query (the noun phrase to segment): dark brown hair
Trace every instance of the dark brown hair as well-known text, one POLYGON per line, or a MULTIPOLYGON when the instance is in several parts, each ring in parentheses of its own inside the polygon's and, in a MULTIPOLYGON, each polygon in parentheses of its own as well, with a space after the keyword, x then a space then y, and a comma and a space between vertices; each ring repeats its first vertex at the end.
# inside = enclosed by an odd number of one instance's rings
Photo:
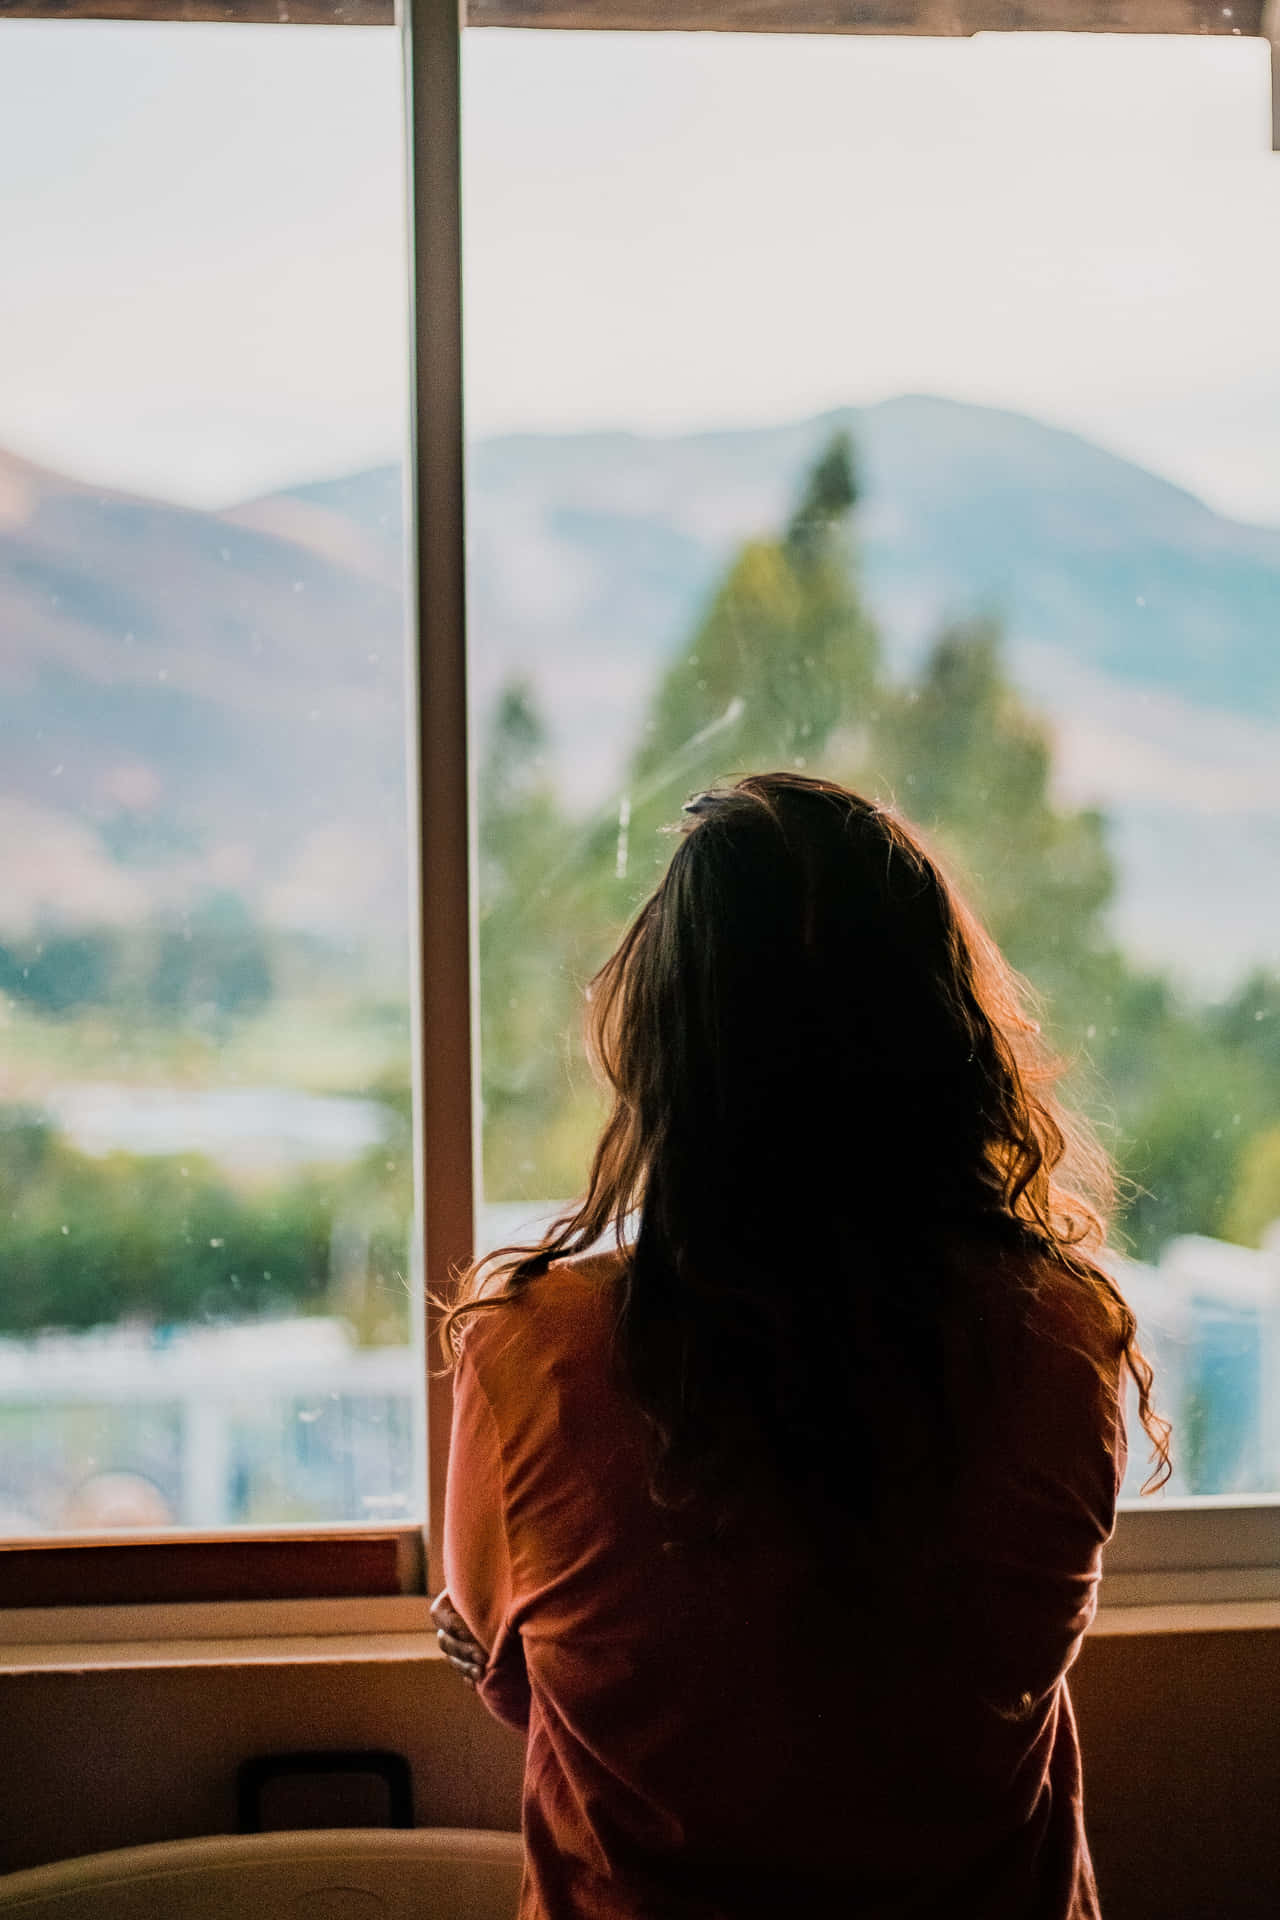
POLYGON ((770 772, 695 797, 666 873, 588 989, 587 1045, 613 1096, 583 1199, 532 1246, 504 1248, 473 1265, 443 1323, 451 1353, 471 1316, 499 1310, 558 1258, 588 1251, 610 1234, 625 1256, 617 1293, 616 1360, 655 1437, 654 1497, 673 1506, 705 1503, 722 1519, 749 1476, 769 1465, 801 1505, 848 1508, 855 1483, 861 1517, 895 1501, 912 1473, 932 1486, 964 1450, 967 1416, 952 1419, 953 1331, 972 1307, 948 1250, 978 1235, 998 1273, 1027 1275, 1049 1258, 1088 1294, 1113 1335, 1113 1357, 1132 1378, 1160 1484, 1169 1474, 1168 1427, 1151 1408, 1151 1370, 1137 1347, 1135 1317, 1099 1261, 1110 1194, 1110 1164, 1092 1136, 1054 1100, 1055 1069, 1026 1010, 1026 990, 917 834, 899 816, 830 781, 770 772))

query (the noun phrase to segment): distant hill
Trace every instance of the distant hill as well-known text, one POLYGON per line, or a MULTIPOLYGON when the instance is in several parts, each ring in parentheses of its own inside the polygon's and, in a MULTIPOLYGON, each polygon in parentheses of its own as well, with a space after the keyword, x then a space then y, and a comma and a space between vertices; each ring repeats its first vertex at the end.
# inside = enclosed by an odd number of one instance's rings
MULTIPOLYGON (((892 660, 905 666, 946 616, 990 608, 1007 618, 1015 677, 1055 720, 1063 791, 1107 807, 1126 884, 1118 918, 1126 939, 1204 981, 1225 981, 1252 958, 1280 958, 1280 532, 1227 521, 1181 489, 1073 435, 1013 413, 920 396, 771 428, 658 438, 619 433, 484 439, 469 449, 470 644, 478 713, 508 672, 529 674, 549 711, 564 789, 583 806, 606 797, 654 673, 682 638, 739 539, 776 525, 808 460, 837 423, 852 428, 863 474, 857 560, 892 660)), ((0 898, 0 917, 37 910, 50 889, 48 847, 123 913, 150 899, 183 897, 214 872, 288 923, 394 925, 403 908, 399 472, 391 466, 312 484, 221 514, 203 514, 88 488, 0 456, 0 826, 20 870, 0 898)))
POLYGON ((4 847, 0 923, 9 933, 48 919, 126 919, 158 909, 179 910, 211 888, 238 890, 270 917, 338 932, 369 917, 391 929, 403 920, 405 827, 400 576, 373 542, 358 543, 336 515, 322 538, 288 502, 240 515, 203 513, 82 485, 0 455, 0 832, 4 847))

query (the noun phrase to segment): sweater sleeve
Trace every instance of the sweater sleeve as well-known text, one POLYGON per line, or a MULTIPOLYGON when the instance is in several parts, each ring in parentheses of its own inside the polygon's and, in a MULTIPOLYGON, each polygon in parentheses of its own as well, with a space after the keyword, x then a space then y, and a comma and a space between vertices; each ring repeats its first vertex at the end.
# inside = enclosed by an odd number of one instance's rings
POLYGON ((966 1639, 969 1667, 1007 1707, 1028 1706, 1051 1688, 1072 1663, 1095 1611, 1102 1550, 1114 1527, 1118 1489, 1124 1466, 1124 1430, 1117 1360, 1103 1328, 1060 1313, 1036 1327, 1023 1352, 1017 1385, 1001 1432, 1003 1464, 969 1509, 961 1554, 962 1576, 953 1614, 966 1639))
POLYGON ((494 1716, 518 1731, 527 1730, 530 1704, 529 1683, 520 1633, 513 1622, 515 1586, 506 1525, 502 1447, 495 1414, 473 1364, 464 1351, 454 1376, 452 1434, 447 1484, 444 1554, 447 1588, 454 1606, 489 1655, 487 1671, 477 1690, 494 1716))

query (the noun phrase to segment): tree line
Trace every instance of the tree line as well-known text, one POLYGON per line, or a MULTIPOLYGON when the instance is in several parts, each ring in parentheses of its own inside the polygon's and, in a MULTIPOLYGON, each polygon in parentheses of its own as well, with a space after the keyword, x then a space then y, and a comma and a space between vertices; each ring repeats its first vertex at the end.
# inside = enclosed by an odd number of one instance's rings
POLYGON ((222 890, 211 894, 178 924, 126 930, 112 926, 47 931, 0 945, 0 992, 37 1014, 58 1017, 97 1007, 111 1007, 168 1019, 206 1010, 217 1016, 245 1016, 262 1011, 276 991, 273 942, 238 895, 222 890))
POLYGON ((253 1184, 230 1180, 216 1164, 198 1154, 85 1154, 31 1110, 0 1108, 0 1334, 30 1336, 51 1329, 82 1329, 132 1320, 156 1328, 187 1323, 226 1324, 268 1314, 339 1312, 349 1319, 357 1338, 373 1345, 406 1341, 411 1323, 408 1242, 412 1202, 412 1165, 407 1139, 366 1152, 349 1166, 307 1169, 253 1184))

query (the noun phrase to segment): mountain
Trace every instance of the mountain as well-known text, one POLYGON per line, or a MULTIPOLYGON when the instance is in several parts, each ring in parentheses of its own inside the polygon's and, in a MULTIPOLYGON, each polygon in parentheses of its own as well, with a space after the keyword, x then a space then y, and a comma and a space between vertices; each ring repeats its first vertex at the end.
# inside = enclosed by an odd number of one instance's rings
POLYGON ((5 849, 0 921, 8 934, 51 920, 126 920, 155 911, 180 912, 210 889, 239 891, 273 918, 339 933, 368 916, 390 928, 403 921, 405 832, 400 576, 373 541, 361 543, 337 514, 322 531, 289 502, 214 515, 85 486, 8 456, 0 456, 0 831, 5 849))
MULTIPOLYGON (((531 677, 549 715, 563 788, 578 805, 606 804, 647 690, 742 537, 777 526, 806 464, 837 424, 852 430, 862 474, 856 561, 895 666, 909 665, 944 618, 983 609, 1005 616, 1014 677, 1054 723, 1062 793, 1106 807, 1124 880, 1117 925, 1130 944, 1204 984, 1225 983, 1251 961, 1280 955, 1280 652, 1271 629, 1280 598, 1280 532, 1228 521, 1183 490, 1075 435, 1010 412, 912 395, 782 426, 661 438, 618 433, 502 436, 469 449, 470 648, 477 718, 508 674, 531 677)), ((0 825, 24 866, 0 913, 48 911, 50 862, 37 849, 57 843, 86 894, 137 912, 139 900, 182 898, 214 874, 287 923, 392 925, 402 911, 401 493, 395 467, 324 480, 214 515, 93 490, 0 457, 0 825)))
MULTIPOLYGON (((1225 520, 1186 491, 1066 431, 1009 412, 927 397, 909 396, 776 428, 656 439, 626 434, 524 435, 483 440, 471 448, 468 473, 472 648, 476 670, 486 683, 508 670, 539 671, 557 704, 574 690, 549 678, 590 667, 594 677, 648 675, 678 642, 738 540, 777 525, 806 464, 836 426, 848 426, 858 450, 864 496, 857 534, 863 582, 899 663, 914 657, 943 618, 986 608, 1005 615, 1024 682, 1053 701, 1098 676, 1140 695, 1170 696, 1199 711, 1280 722, 1280 650, 1271 635, 1280 577, 1280 531, 1225 520)), ((290 498, 339 515, 391 543, 400 537, 397 470, 384 468, 301 489, 290 498)))

